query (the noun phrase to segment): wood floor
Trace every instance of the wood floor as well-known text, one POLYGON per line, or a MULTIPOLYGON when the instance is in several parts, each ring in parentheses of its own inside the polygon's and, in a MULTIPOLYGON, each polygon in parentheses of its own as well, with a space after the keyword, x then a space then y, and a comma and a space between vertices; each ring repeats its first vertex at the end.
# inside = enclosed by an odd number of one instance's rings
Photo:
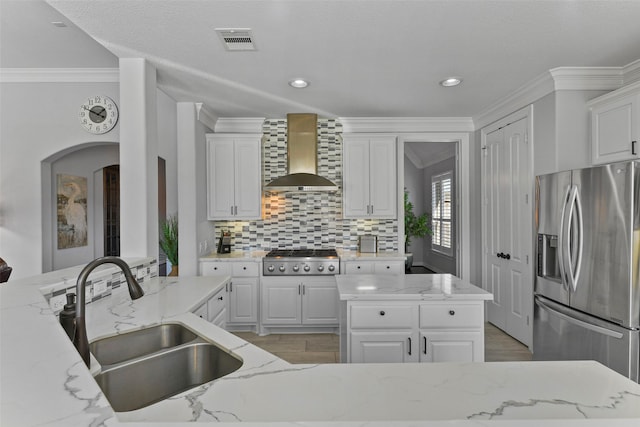
MULTIPOLYGON (((239 337, 293 364, 299 364, 337 363, 340 361, 338 336, 334 334, 273 334, 265 336, 259 336, 251 332, 233 332, 239 337)), ((504 333, 489 323, 485 323, 485 361, 489 362, 502 361, 529 361, 532 356, 526 346, 504 333)))

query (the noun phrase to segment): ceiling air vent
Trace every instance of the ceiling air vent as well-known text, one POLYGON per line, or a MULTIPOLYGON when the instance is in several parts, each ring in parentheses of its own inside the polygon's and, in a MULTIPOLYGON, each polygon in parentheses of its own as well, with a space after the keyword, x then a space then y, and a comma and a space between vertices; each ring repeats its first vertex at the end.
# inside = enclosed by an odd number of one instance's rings
POLYGON ((251 51, 256 50, 250 29, 240 29, 218 28, 220 29, 215 29, 223 43, 227 51, 251 51))

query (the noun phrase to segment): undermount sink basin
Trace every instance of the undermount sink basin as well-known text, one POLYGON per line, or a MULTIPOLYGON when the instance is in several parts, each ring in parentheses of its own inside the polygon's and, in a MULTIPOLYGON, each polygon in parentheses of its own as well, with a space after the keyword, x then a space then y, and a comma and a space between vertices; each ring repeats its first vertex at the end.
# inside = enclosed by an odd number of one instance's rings
POLYGON ((230 354, 223 349, 211 343, 192 343, 175 347, 111 367, 98 374, 95 378, 115 412, 125 412, 142 408, 180 393, 194 387, 224 376, 234 372, 242 366, 242 360, 230 354))
POLYGON ((197 341, 202 342, 206 341, 189 329, 180 324, 163 324, 160 325, 121 334, 97 340, 90 344, 90 351, 98 362, 104 367, 116 364, 139 357, 151 354, 162 350, 197 341))

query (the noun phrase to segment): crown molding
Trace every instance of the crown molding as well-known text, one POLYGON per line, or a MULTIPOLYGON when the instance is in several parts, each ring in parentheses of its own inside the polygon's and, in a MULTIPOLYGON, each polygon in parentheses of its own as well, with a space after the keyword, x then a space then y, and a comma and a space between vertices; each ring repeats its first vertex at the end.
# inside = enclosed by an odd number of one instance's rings
POLYGON ((640 81, 640 59, 639 59, 623 67, 624 85, 640 81))
POLYGON ((558 67, 545 72, 507 96, 499 100, 482 113, 472 118, 476 129, 480 129, 522 108, 555 91, 564 90, 616 90, 624 84, 623 73, 624 67, 558 67))
POLYGON ((415 152, 409 145, 405 144, 404 149, 404 154, 411 162, 417 169, 422 169, 425 167, 420 158, 415 152))
POLYGON ((623 85, 623 72, 622 67, 560 67, 548 70, 553 80, 555 90, 615 90, 623 85))
POLYGON ((5 83, 74 83, 78 82, 101 83, 119 83, 119 68, 0 68, 0 82, 5 83))
POLYGON ((202 103, 195 103, 196 112, 196 116, 197 120, 201 122, 211 130, 215 129, 218 118, 207 106, 202 103))
POLYGON ((266 118, 218 118, 216 122, 214 131, 217 133, 263 133, 263 124, 266 118))
POLYGON ((430 132, 470 132, 474 130, 473 122, 471 118, 467 117, 340 117, 338 119, 343 127, 343 132, 348 133, 365 133, 369 132, 376 133, 430 132))

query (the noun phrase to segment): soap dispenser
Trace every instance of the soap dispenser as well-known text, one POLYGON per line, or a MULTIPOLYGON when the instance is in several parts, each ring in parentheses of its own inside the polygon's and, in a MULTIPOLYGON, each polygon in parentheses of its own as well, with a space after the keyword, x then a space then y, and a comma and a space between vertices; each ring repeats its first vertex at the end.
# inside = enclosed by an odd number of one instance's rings
POLYGON ((71 340, 73 340, 75 331, 75 318, 76 314, 75 293, 66 294, 67 301, 59 315, 59 319, 60 323, 67 334, 71 340))

